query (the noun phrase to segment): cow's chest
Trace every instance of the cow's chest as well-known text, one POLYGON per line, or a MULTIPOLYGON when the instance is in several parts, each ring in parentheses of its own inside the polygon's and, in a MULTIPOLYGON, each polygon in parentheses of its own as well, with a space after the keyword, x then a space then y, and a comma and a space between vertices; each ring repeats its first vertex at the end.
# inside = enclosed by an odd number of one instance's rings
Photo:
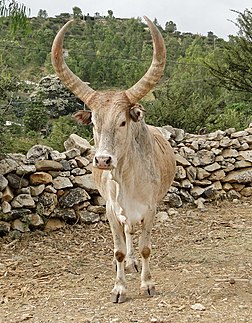
POLYGON ((108 179, 106 187, 106 202, 108 211, 112 212, 114 216, 118 218, 120 222, 130 224, 128 225, 133 225, 143 220, 144 218, 153 207, 153 200, 151 197, 152 194, 147 192, 144 187, 140 190, 133 186, 121 184, 112 179, 108 179))

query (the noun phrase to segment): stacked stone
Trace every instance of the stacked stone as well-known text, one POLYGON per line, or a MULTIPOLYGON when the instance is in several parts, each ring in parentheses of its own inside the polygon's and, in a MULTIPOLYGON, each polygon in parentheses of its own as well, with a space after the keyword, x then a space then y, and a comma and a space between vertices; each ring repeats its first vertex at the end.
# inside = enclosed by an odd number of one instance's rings
MULTIPOLYGON (((65 223, 92 223, 105 220, 105 202, 98 193, 91 173, 94 151, 92 146, 84 139, 73 133, 64 144, 66 151, 61 153, 49 147, 38 145, 31 148, 26 155, 18 154, 8 154, 5 159, 0 161, 0 235, 7 234, 11 229, 15 232, 23 232, 36 229, 43 229, 48 230, 61 227, 65 223)), ((162 201, 170 207, 180 207, 185 203, 195 204, 200 208, 204 207, 204 202, 225 198, 236 199, 252 196, 252 123, 247 129, 238 132, 232 129, 201 135, 188 134, 182 130, 166 126, 160 129, 172 145, 176 153, 177 167, 176 176, 173 185, 162 201)))
POLYGON ((75 223, 80 222, 91 223, 99 221, 103 219, 105 211, 105 202, 100 196, 97 190, 91 173, 92 163, 93 147, 84 139, 74 134, 64 143, 66 151, 62 153, 58 152, 47 146, 36 145, 29 150, 26 156, 19 154, 8 154, 6 158, 0 161, 0 198, 1 202, 0 217, 0 235, 8 233, 11 229, 15 231, 24 232, 36 229, 43 229, 48 230, 55 228, 60 228, 65 222, 70 223, 75 223))
POLYGON ((181 206, 183 202, 196 203, 198 207, 202 207, 205 200, 211 200, 227 198, 232 199, 238 199, 252 196, 252 123, 248 128, 243 131, 236 131, 232 128, 225 131, 218 130, 212 133, 201 135, 189 134, 180 129, 176 129, 166 126, 161 129, 164 134, 171 143, 176 153, 177 168, 175 180, 171 189, 164 200, 172 206, 177 207, 181 206))

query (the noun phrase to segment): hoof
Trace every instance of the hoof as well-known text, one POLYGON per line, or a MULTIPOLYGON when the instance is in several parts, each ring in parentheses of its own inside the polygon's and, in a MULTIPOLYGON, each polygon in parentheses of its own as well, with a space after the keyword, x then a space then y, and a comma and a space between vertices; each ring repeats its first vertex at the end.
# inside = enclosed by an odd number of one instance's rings
POLYGON ((111 292, 111 301, 114 303, 122 303, 126 301, 126 289, 124 285, 118 285, 116 284, 111 292))
POLYGON ((155 286, 153 285, 149 285, 147 286, 141 287, 140 292, 140 294, 144 296, 151 297, 155 296, 156 294, 155 286))
POLYGON ((126 259, 126 263, 125 268, 126 273, 139 272, 139 264, 136 260, 132 260, 128 261, 126 259))
POLYGON ((111 301, 114 303, 122 303, 126 301, 126 296, 127 295, 118 293, 116 294, 112 294, 111 297, 111 301))

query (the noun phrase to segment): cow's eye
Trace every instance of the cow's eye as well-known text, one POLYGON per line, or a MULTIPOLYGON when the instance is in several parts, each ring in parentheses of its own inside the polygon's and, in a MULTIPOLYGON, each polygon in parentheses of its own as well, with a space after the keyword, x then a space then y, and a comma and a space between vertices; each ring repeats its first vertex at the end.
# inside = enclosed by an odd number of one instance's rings
POLYGON ((124 127, 126 125, 126 121, 123 121, 120 125, 120 127, 124 127))

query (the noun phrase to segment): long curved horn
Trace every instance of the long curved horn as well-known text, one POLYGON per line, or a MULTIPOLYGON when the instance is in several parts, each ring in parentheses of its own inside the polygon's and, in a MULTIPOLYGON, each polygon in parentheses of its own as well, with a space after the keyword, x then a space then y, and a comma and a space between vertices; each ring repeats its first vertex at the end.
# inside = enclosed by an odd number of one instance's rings
POLYGON ((151 32, 153 43, 153 57, 151 65, 148 70, 145 74, 137 83, 127 90, 126 89, 126 94, 129 99, 131 103, 136 103, 146 95, 157 83, 162 76, 165 67, 166 57, 166 50, 163 38, 161 34, 157 28, 148 17, 144 16, 144 20, 145 19, 151 32))
POLYGON ((55 38, 53 42, 51 56, 52 64, 55 71, 58 76, 63 83, 80 99, 87 104, 93 95, 96 91, 89 87, 87 83, 84 82, 69 69, 64 60, 63 51, 63 44, 64 36, 66 32, 68 27, 72 22, 74 20, 70 20, 60 29, 55 38))

